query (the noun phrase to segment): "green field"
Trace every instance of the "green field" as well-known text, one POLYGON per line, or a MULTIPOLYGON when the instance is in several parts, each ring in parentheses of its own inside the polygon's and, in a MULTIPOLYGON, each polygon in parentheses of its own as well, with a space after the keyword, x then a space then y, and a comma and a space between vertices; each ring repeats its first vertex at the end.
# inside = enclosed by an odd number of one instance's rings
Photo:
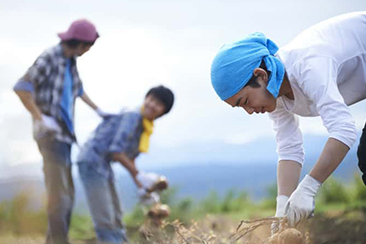
MULTIPOLYGON (((177 189, 171 188, 162 195, 162 202, 168 204, 171 208, 171 213, 164 226, 160 228, 149 228, 142 206, 136 206, 134 210, 124 216, 124 222, 126 223, 129 237, 132 243, 187 243, 189 238, 191 243, 225 243, 230 240, 229 236, 234 233, 241 220, 251 220, 274 216, 275 206, 276 186, 271 186, 268 190, 267 197, 260 201, 253 201, 245 191, 228 191, 224 197, 220 198, 216 192, 209 192, 205 198, 198 203, 189 198, 177 200, 177 189), (150 233, 146 237, 146 232, 150 233)), ((328 179, 321 189, 316 200, 316 217, 309 221, 307 228, 311 237, 312 243, 339 243, 366 244, 366 188, 357 175, 352 182, 345 184, 333 178, 328 179)), ((36 212, 30 211, 29 202, 30 196, 26 193, 22 193, 10 201, 0 203, 0 243, 43 243, 47 227, 46 214, 44 208, 36 212)), ((89 215, 73 214, 70 236, 72 243, 96 243, 91 219, 89 215)), ((269 233, 269 225, 263 227, 258 236, 261 241, 269 233)), ((231 241, 226 243, 244 243, 244 239, 238 239, 236 242, 231 241)))

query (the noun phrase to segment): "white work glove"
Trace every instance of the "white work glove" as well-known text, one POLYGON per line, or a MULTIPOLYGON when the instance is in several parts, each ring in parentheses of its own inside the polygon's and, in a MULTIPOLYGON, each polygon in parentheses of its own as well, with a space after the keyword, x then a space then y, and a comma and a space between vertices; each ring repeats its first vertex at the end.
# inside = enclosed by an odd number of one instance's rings
POLYGON ((43 125, 47 127, 50 131, 61 132, 61 127, 57 124, 56 120, 52 117, 44 115, 42 115, 42 121, 43 125))
POLYGON ((56 120, 52 117, 42 114, 42 120, 34 120, 33 123, 33 133, 34 139, 38 140, 39 139, 49 133, 61 132, 61 127, 57 124, 56 120))
POLYGON ((107 118, 113 115, 113 114, 102 111, 100 108, 96 108, 98 109, 95 109, 96 113, 101 117, 103 118, 107 118))
POLYGON ((315 202, 314 198, 318 190, 322 184, 318 181, 309 175, 306 175, 292 194, 286 204, 285 213, 287 217, 288 223, 290 227, 293 227, 302 220, 312 217, 315 209, 315 202))
POLYGON ((147 189, 151 189, 156 183, 159 179, 160 177, 159 175, 154 173, 150 173, 142 172, 140 171, 137 175, 136 177, 138 181, 142 184, 143 188, 147 189))
POLYGON ((139 199, 141 203, 142 204, 146 206, 147 206, 159 203, 160 201, 160 196, 155 192, 148 193, 145 189, 141 188, 139 188, 138 191, 139 199))
MULTIPOLYGON (((282 195, 278 195, 276 199, 276 210, 275 217, 285 217, 285 210, 286 204, 289 198, 288 196, 282 195)), ((272 235, 278 232, 279 230, 280 225, 279 221, 274 221, 271 225, 271 235, 272 235)))
POLYGON ((137 193, 140 198, 144 196, 150 194, 145 190, 147 189, 142 188, 138 188, 138 189, 137 193))

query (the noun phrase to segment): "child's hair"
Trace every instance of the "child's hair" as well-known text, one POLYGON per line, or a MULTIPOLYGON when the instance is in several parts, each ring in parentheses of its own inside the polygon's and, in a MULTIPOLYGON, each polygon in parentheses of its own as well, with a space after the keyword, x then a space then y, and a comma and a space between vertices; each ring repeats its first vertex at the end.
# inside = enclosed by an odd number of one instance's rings
POLYGON ((62 43, 66 44, 69 48, 73 49, 77 47, 80 43, 81 44, 84 46, 90 46, 88 45, 92 46, 93 45, 95 41, 93 42, 82 41, 77 39, 69 39, 71 40, 62 41, 62 43))
MULTIPOLYGON (((256 88, 260 87, 260 85, 257 80, 257 76, 255 76, 253 75, 248 82, 244 87, 246 86, 250 86, 251 87, 256 88)), ((267 68, 264 62, 264 61, 263 59, 259 67, 260 68, 264 69, 267 73, 268 77, 272 76, 271 75, 271 72, 267 70, 267 68)))
POLYGON ((172 91, 168 88, 165 87, 161 85, 160 86, 154 87, 150 89, 147 93, 145 97, 151 95, 158 99, 164 104, 165 108, 163 115, 168 113, 171 109, 173 105, 174 101, 174 95, 172 91))

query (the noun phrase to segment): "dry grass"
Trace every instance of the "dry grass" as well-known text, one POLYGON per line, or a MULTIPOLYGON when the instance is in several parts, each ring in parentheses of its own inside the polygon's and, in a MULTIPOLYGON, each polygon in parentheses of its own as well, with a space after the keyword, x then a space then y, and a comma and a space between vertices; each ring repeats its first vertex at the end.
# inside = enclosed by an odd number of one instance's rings
MULTIPOLYGON (((45 242, 45 237, 43 236, 33 236, 23 237, 13 236, 7 235, 9 236, 0 236, 0 244, 44 244, 45 242)), ((71 244, 97 244, 96 240, 92 240, 88 241, 84 240, 75 240, 71 241, 71 244)))
POLYGON ((45 242, 45 238, 43 237, 23 237, 5 236, 0 236, 0 243, 3 244, 40 244, 45 242))
MULTIPOLYGON (((278 218, 266 218, 240 222, 232 220, 232 217, 222 216, 208 216, 199 222, 192 220, 189 225, 184 225, 178 221, 170 222, 164 222, 159 227, 156 223, 147 221, 139 228, 128 228, 128 234, 132 244, 250 244, 264 244, 269 242, 267 240, 270 235, 270 226, 273 221, 278 221, 282 223, 282 230, 287 228, 285 220, 278 218)), ((366 223, 364 219, 358 220, 348 219, 348 215, 342 214, 342 215, 331 217, 318 216, 313 219, 306 225, 298 227, 305 236, 305 240, 303 244, 319 244, 323 243, 342 244, 365 244, 366 236, 366 231, 364 227, 366 223)), ((37 236, 31 237, 0 236, 0 244, 44 244, 44 237, 37 236)), ((74 240, 70 242, 73 244, 96 244, 96 239, 91 240, 74 240)))
MULTIPOLYGON (((218 218, 208 217, 206 219, 200 222, 192 221, 191 226, 186 226, 178 221, 171 223, 164 222, 162 226, 154 226, 151 222, 147 222, 140 228, 143 238, 135 243, 170 244, 260 244, 267 243, 268 239, 270 236, 270 226, 274 220, 281 223, 280 232, 288 228, 284 218, 277 218, 273 217, 260 219, 249 221, 241 221, 237 226, 231 221, 222 217, 218 218)), ((308 233, 307 238, 304 244, 311 244, 308 233)))
MULTIPOLYGON (((249 221, 242 221, 238 224, 225 217, 215 217, 210 216, 199 222, 193 220, 188 227, 176 220, 172 223, 166 222, 159 226, 155 223, 149 220, 146 221, 137 232, 140 237, 130 243, 132 244, 216 244, 264 244, 270 235, 269 227, 273 221, 282 221, 282 219, 276 218, 266 218, 249 221)), ((44 237, 24 237, 4 236, 0 238, 0 244, 42 244, 46 241, 44 237)), ((71 244, 96 244, 96 240, 73 240, 71 244)), ((310 244, 310 242, 305 243, 310 244)))

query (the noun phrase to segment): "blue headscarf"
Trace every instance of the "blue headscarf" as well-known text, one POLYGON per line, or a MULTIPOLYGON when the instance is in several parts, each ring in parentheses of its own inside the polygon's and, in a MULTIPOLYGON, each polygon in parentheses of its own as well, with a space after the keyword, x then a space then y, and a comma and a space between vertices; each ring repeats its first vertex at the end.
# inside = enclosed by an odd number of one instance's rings
POLYGON ((244 39, 233 43, 224 45, 218 52, 213 61, 211 68, 211 81, 214 88, 219 97, 223 100, 225 100, 233 96, 245 86, 253 75, 254 69, 259 67, 263 59, 267 69, 271 73, 267 87, 267 89, 276 99, 278 95, 280 87, 282 83, 285 71, 284 66, 277 57, 273 56, 278 50, 277 45, 263 34, 258 32, 256 32, 244 39))

